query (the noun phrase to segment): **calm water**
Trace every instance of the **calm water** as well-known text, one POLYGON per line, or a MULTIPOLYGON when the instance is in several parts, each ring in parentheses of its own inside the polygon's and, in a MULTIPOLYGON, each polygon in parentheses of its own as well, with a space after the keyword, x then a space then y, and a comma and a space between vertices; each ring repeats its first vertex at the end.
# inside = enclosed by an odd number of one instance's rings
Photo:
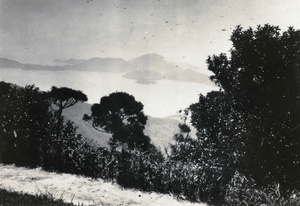
POLYGON ((136 84, 134 80, 124 79, 120 73, 104 73, 94 72, 72 71, 29 71, 18 69, 0 69, 0 80, 17 84, 24 87, 27 84, 34 84, 42 90, 47 92, 53 86, 59 87, 64 86, 83 91, 88 97, 88 102, 92 104, 95 103, 99 103, 101 97, 116 91, 126 92, 134 96, 139 101, 143 103, 144 107, 144 112, 148 115, 155 117, 164 117, 175 114, 178 111, 187 107, 192 103, 197 102, 200 93, 204 94, 217 88, 197 83, 193 83, 165 80, 158 81, 157 84, 146 85, 140 84, 136 84))

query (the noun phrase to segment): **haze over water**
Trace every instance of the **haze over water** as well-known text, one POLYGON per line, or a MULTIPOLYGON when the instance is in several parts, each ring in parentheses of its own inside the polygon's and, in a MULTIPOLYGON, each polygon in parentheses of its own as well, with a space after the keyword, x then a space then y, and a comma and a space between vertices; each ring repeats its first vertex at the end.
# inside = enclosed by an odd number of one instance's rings
POLYGON ((122 92, 126 92, 134 96, 136 100, 142 102, 144 106, 144 110, 145 114, 155 117, 164 117, 176 114, 180 109, 184 109, 192 103, 197 102, 200 93, 205 94, 213 89, 217 89, 214 87, 198 83, 174 81, 170 80, 160 80, 155 84, 145 85, 147 84, 138 84, 133 80, 123 78, 121 73, 88 72, 78 71, 58 71, 54 72, 48 71, 32 71, 17 69, 1 69, 0 80, 17 84, 21 86, 30 85, 34 84, 42 90, 46 91, 50 90, 52 86, 65 87, 69 87, 74 89, 83 91, 88 97, 88 103, 99 103, 101 97, 117 91, 122 92))

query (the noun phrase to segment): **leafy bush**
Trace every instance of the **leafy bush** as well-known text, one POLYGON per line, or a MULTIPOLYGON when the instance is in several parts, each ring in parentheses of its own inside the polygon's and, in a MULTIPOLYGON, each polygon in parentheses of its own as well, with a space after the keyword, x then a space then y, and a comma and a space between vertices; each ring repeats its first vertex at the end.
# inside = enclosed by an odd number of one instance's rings
POLYGON ((177 196, 191 201, 202 202, 207 202, 215 204, 219 203, 223 198, 222 189, 221 168, 217 167, 210 167, 202 163, 196 163, 191 161, 189 162, 168 160, 164 165, 163 172, 162 181, 166 192, 170 192, 177 196))
POLYGON ((118 173, 116 179, 118 184, 125 187, 133 188, 137 188, 146 191, 163 191, 161 187, 162 170, 162 166, 164 159, 160 151, 153 147, 145 152, 136 149, 132 150, 122 150, 118 155, 119 162, 118 165, 118 173))
POLYGON ((79 134, 77 134, 77 128, 73 126, 73 122, 67 121, 65 125, 62 126, 61 132, 59 136, 53 136, 44 146, 44 156, 42 165, 44 169, 55 171, 75 174, 79 174, 91 177, 97 177, 100 175, 98 173, 100 169, 101 165, 99 162, 101 157, 108 153, 107 149, 99 147, 92 141, 86 138, 84 138, 79 134))
POLYGON ((248 178, 244 175, 236 171, 230 183, 227 186, 225 199, 226 205, 254 205, 252 206, 258 205, 287 206, 296 206, 300 204, 300 193, 295 190, 291 191, 285 191, 284 193, 281 191, 280 184, 274 183, 265 187, 260 187, 256 184, 254 180, 250 178, 248 178))
POLYGON ((0 82, 0 95, 1 99, 0 104, 0 161, 5 164, 15 164, 19 166, 35 167, 40 166, 47 170, 54 171, 85 175, 91 177, 114 177, 107 171, 106 162, 110 162, 111 154, 104 148, 100 148, 91 141, 77 134, 77 129, 71 121, 64 122, 62 117, 57 117, 56 113, 51 110, 51 105, 47 95, 34 86, 18 87, 4 82, 0 82))
POLYGON ((24 166, 35 167, 40 165, 42 153, 42 149, 41 147, 51 135, 51 118, 51 114, 49 111, 49 105, 43 93, 38 90, 34 85, 23 88, 20 88, 4 82, 0 82, 0 96, 1 100, 0 105, 0 133, 2 148, 0 157, 2 162, 8 164, 14 163, 18 166, 24 166))

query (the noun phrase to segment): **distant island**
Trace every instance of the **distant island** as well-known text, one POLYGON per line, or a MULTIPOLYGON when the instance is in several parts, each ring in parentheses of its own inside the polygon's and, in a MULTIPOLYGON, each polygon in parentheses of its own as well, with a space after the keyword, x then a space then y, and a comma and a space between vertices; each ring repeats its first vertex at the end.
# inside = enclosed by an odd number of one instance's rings
POLYGON ((186 63, 184 64, 180 64, 166 61, 163 56, 153 53, 152 54, 148 54, 126 61, 120 58, 93 58, 86 60, 73 59, 65 60, 57 60, 55 61, 61 65, 47 65, 29 64, 25 64, 12 60, 4 58, 0 58, 0 68, 15 68, 26 70, 34 70, 61 71, 66 70, 85 71, 104 72, 123 73, 124 78, 136 80, 136 83, 143 84, 153 84, 160 80, 169 80, 200 83, 213 86, 213 83, 209 79, 209 75, 201 72, 200 68, 186 63))

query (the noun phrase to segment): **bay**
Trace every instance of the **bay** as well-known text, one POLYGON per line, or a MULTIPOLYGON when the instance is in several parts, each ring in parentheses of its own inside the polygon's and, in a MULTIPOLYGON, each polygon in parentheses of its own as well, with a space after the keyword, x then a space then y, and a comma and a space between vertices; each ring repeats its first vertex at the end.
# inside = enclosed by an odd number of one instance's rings
POLYGON ((179 111, 198 101, 200 93, 205 95, 209 91, 215 90, 218 88, 199 83, 174 81, 170 80, 160 80, 155 84, 139 84, 132 80, 123 78, 124 73, 116 73, 94 72, 68 70, 62 71, 29 70, 5 68, 1 68, 0 80, 16 84, 20 86, 31 85, 33 84, 38 87, 43 91, 49 91, 52 86, 63 87, 68 87, 73 89, 80 90, 88 96, 88 103, 92 104, 100 102, 101 97, 106 96, 114 92, 125 92, 134 96, 136 100, 142 102, 145 114, 160 118, 170 116, 175 114, 179 111))

